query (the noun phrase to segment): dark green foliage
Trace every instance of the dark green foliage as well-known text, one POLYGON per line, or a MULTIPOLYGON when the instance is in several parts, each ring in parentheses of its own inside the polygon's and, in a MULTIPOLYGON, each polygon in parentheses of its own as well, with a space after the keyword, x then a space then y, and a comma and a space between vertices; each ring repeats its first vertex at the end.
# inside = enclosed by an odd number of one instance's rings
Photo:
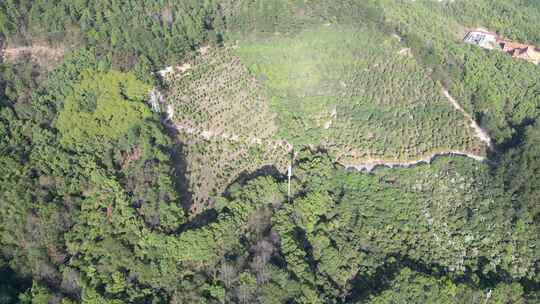
POLYGON ((473 53, 466 57, 463 70, 463 74, 459 84, 463 89, 471 103, 474 111, 477 115, 482 125, 489 129, 496 140, 500 143, 508 143, 521 136, 517 133, 521 127, 537 119, 540 114, 540 81, 540 69, 529 63, 514 60, 503 54, 485 54, 473 53), (513 75, 510 81, 508 75, 513 75), (486 57, 489 60, 486 65, 486 57))
MULTIPOLYGON (((97 59, 92 51, 82 51, 59 67, 34 93, 30 101, 23 99, 10 99, 1 109, 1 154, 0 207, 2 256, 6 257, 10 268, 24 276, 32 277, 55 290, 49 294, 65 296, 76 299, 97 288, 79 275, 86 272, 75 258, 85 253, 82 247, 73 252, 73 243, 81 237, 85 240, 98 233, 104 245, 87 243, 94 254, 99 254, 100 245, 118 255, 128 252, 119 244, 133 238, 133 229, 146 227, 159 231, 175 231, 184 221, 184 214, 170 178, 172 168, 170 162, 170 140, 144 103, 146 85, 137 82, 132 76, 115 72, 107 72, 107 63, 97 59), (87 140, 92 137, 68 137, 78 142, 77 149, 64 137, 78 128, 84 129, 93 126, 79 119, 69 126, 61 123, 58 129, 49 127, 59 125, 52 120, 70 110, 70 118, 89 114, 88 98, 99 95, 96 106, 114 106, 116 111, 127 113, 130 106, 139 104, 138 113, 145 119, 132 121, 122 129, 114 127, 116 133, 104 132, 110 140, 87 140), (104 238, 109 229, 115 232, 115 249, 104 238), (22 103, 28 103, 34 112, 25 112, 22 103), (119 93, 110 90, 106 85, 118 85, 119 93), (137 224, 128 222, 139 214, 137 224), (89 291, 81 290, 88 285, 89 291)), ((134 262, 118 257, 109 261, 118 261, 123 269, 134 262)), ((99 123, 91 134, 101 134, 100 128, 110 127, 99 123)), ((103 119, 103 114, 93 111, 94 119, 103 119)), ((29 296, 36 298, 39 289, 33 289, 29 296)), ((119 283, 113 280, 112 289, 119 283)), ((105 111, 110 115, 115 112, 105 111)))
POLYGON ((62 40, 66 32, 78 32, 88 44, 102 48, 116 56, 118 67, 128 68, 136 64, 138 55, 144 55, 155 63, 162 63, 167 60, 175 60, 207 39, 216 39, 221 33, 216 1, 210 0, 200 1, 196 0, 174 1, 119 1, 115 0, 99 1, 72 1, 68 0, 42 1, 17 1, 9 0, 0 2, 0 33, 9 38, 23 40, 27 37, 42 36, 62 40))
POLYGON ((221 4, 227 28, 234 31, 253 32, 251 31, 271 33, 275 32, 288 31, 301 25, 301 21, 294 17, 295 13, 301 14, 302 5, 297 5, 301 1, 279 0, 246 0, 236 1, 226 0, 221 4))
MULTIPOLYGON (((414 263, 415 267, 428 269, 435 274, 446 275, 452 279, 466 279, 475 284, 494 277, 517 280, 524 278, 535 280, 538 255, 535 250, 536 236, 528 232, 537 230, 538 226, 519 205, 512 204, 510 198, 491 175, 487 167, 462 159, 439 159, 428 169, 422 166, 396 170, 384 169, 378 170, 372 175, 348 173, 333 168, 327 156, 319 155, 302 162, 294 175, 299 179, 299 197, 276 213, 275 228, 282 240, 282 249, 289 267, 296 277, 316 290, 324 290, 321 296, 333 298, 344 292, 338 290, 362 288, 350 285, 356 277, 380 275, 388 263, 414 263)), ((390 276, 392 271, 382 275, 390 276)), ((426 296, 437 296, 432 294, 422 294, 426 296)))
POLYGON ((524 135, 522 139, 522 143, 515 148, 511 149, 503 158, 500 166, 497 171, 498 175, 504 182, 506 189, 512 197, 512 202, 518 210, 519 216, 529 221, 537 224, 535 230, 530 231, 531 234, 540 235, 540 205, 538 202, 540 187, 540 181, 538 177, 540 170, 540 163, 537 161, 540 154, 540 125, 537 122, 525 128, 524 135))
POLYGON ((390 282, 390 287, 379 295, 371 297, 367 303, 374 304, 399 303, 439 303, 443 304, 464 303, 476 303, 482 299, 487 302, 492 303, 525 303, 523 296, 523 288, 518 284, 499 284, 485 293, 481 291, 475 290, 465 284, 457 284, 445 278, 436 278, 420 273, 413 271, 408 268, 403 268, 390 282))
POLYGON ((538 18, 540 18, 540 7, 538 1, 524 0, 517 0, 509 1, 497 0, 493 1, 487 0, 482 0, 478 1, 456 1, 448 4, 448 9, 453 15, 457 17, 460 23, 468 25, 481 25, 494 31, 509 39, 540 45, 540 34, 538 31, 538 18))
MULTIPOLYGON (((68 53, 61 64, 49 75, 25 57, 0 69, 0 303, 488 303, 537 303, 539 298, 540 173, 540 129, 538 120, 538 67, 498 54, 463 45, 453 31, 480 23, 511 38, 538 43, 538 3, 530 0, 462 1, 326 1, 26 1, 7 0, 0 3, 0 30, 12 43, 30 40, 41 32, 77 33, 92 47, 68 53), (291 33, 308 26, 327 22, 371 26, 386 34, 399 33, 425 71, 452 91, 501 144, 488 164, 461 157, 442 157, 427 165, 398 169, 380 168, 371 173, 349 172, 336 165, 326 152, 298 149, 294 162, 291 198, 287 198, 287 182, 279 176, 257 176, 229 186, 226 194, 212 193, 213 207, 199 214, 187 214, 189 194, 174 189, 184 172, 174 172, 173 153, 177 153, 159 118, 144 101, 153 80, 152 65, 176 59, 205 41, 220 41, 224 28, 244 33, 291 33), (113 68, 132 68, 132 72, 120 72, 113 68)), ((359 118, 366 109, 341 112, 359 118)), ((253 147, 245 161, 256 163, 256 153, 253 147)), ((201 154, 214 152, 201 144, 201 154)), ((249 127, 258 136, 263 130, 249 127)))
POLYGON ((319 0, 312 1, 296 0, 243 0, 237 1, 225 0, 220 2, 220 10, 224 17, 227 32, 256 33, 260 34, 269 33, 277 33, 284 34, 293 33, 312 25, 334 23, 347 23, 361 24, 365 26, 372 26, 387 30, 381 22, 384 18, 382 6, 375 0, 349 0, 334 2, 319 0))

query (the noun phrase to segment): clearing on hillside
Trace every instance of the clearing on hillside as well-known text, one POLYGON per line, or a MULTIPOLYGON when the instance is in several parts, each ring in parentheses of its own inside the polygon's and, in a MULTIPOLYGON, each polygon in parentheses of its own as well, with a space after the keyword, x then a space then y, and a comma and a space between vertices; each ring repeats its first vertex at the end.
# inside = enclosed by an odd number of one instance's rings
POLYGON ((275 123, 275 116, 270 110, 268 98, 256 80, 240 62, 239 58, 226 48, 214 48, 182 65, 191 67, 170 75, 170 88, 168 100, 169 117, 180 133, 179 136, 185 147, 183 152, 186 159, 190 190, 192 194, 192 214, 197 214, 212 204, 211 197, 221 194, 227 187, 243 173, 250 173, 264 166, 273 166, 281 172, 286 170, 290 148, 287 143, 274 137, 278 129, 275 123))
POLYGON ((373 30, 333 25, 328 25, 302 31, 293 35, 278 34, 253 36, 240 40, 235 47, 214 48, 181 65, 186 68, 171 75, 169 84, 168 111, 172 122, 180 132, 182 141, 186 144, 185 152, 196 214, 207 206, 212 195, 224 191, 226 186, 242 173, 251 172, 265 165, 272 165, 282 172, 286 170, 291 144, 297 147, 309 145, 325 148, 342 164, 356 164, 374 161, 413 161, 431 156, 436 153, 461 152, 465 154, 483 156, 486 145, 476 137, 467 116, 456 110, 444 95, 441 86, 433 81, 412 56, 400 54, 403 45, 393 37, 373 30))
POLYGON ((229 49, 211 49, 204 54, 183 65, 191 68, 172 75, 169 102, 173 110, 171 114, 175 125, 192 133, 199 133, 206 137, 218 137, 235 141, 262 141, 273 137, 276 133, 275 115, 270 112, 268 99, 263 90, 239 59, 229 49))
POLYGON ((276 113, 279 129, 278 136, 296 145, 316 144, 325 147, 343 163, 357 163, 372 159, 389 160, 415 160, 438 152, 451 151, 461 151, 481 155, 485 153, 485 145, 475 137, 467 119, 463 114, 455 110, 442 93, 441 87, 429 77, 413 57, 399 54, 403 46, 398 40, 386 34, 365 28, 361 29, 347 26, 329 25, 306 30, 294 35, 254 35, 240 40, 235 51, 249 69, 262 82, 271 98, 271 108, 276 113))
POLYGON ((189 188, 192 195, 192 206, 190 212, 194 215, 198 214, 214 204, 213 198, 220 195, 234 182, 255 172, 267 175, 279 173, 284 174, 290 161, 288 151, 284 145, 262 145, 254 143, 238 142, 230 140, 213 138, 208 140, 192 134, 180 133, 179 138, 184 144, 183 153, 187 164, 186 170, 189 177, 189 188))

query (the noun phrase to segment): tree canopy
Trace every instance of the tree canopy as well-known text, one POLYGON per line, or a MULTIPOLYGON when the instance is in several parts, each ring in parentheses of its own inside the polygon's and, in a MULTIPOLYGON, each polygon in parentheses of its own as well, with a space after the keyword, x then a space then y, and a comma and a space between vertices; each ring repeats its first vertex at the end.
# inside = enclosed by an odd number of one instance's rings
MULTIPOLYGON (((500 52, 491 52, 461 43, 460 31, 483 25, 511 39, 539 44, 540 6, 533 0, 426 1, 384 0, 308 1, 284 0, 86 1, 5 0, 0 3, 0 38, 5 49, 40 47, 65 49, 57 61, 44 66, 38 51, 3 57, 0 66, 0 303, 302 303, 538 303, 540 299, 540 140, 538 67, 500 52), (326 89, 336 91, 332 98, 345 104, 348 84, 332 81, 337 67, 361 60, 368 62, 358 70, 341 69, 363 85, 353 86, 363 101, 379 98, 389 110, 399 109, 395 101, 403 90, 418 82, 426 93, 444 88, 463 102, 463 107, 495 141, 484 162, 464 156, 439 156, 428 163, 399 168, 377 167, 370 172, 347 169, 337 162, 333 141, 308 145, 317 127, 306 122, 299 111, 316 113, 326 89), (331 37, 334 26, 356 33, 380 33, 393 56, 368 66, 370 55, 353 48, 348 59, 305 51, 316 46, 335 53, 356 41, 331 37), (284 98, 294 95, 307 101, 283 119, 289 126, 302 126, 306 142, 294 145, 274 137, 273 111, 284 98), (168 113, 152 111, 150 90, 181 104, 170 112, 191 125, 181 129, 168 113), (169 82, 155 71, 167 64, 183 67, 183 77, 169 82), (240 147, 244 139, 231 133, 216 140, 219 129, 232 133, 246 130, 251 144, 240 147), (196 140, 184 140, 203 127, 215 129, 196 140), (291 164, 290 184, 282 163, 291 164), (223 185, 223 190, 209 189, 211 183, 223 185), (202 196, 208 198, 207 205, 196 205, 202 196), (183 84, 177 93, 170 87, 176 83, 183 84), (415 69, 394 71, 391 67, 411 67, 415 69), (403 45, 404 55, 392 51, 403 45), (263 52, 259 45, 275 47, 263 52), (208 78, 217 86, 207 88, 208 78), (325 40, 335 45, 320 46, 325 40)), ((351 122, 378 115, 391 131, 399 124, 400 116, 382 116, 381 110, 363 103, 336 113, 351 122)), ((422 118, 440 123, 455 114, 447 103, 444 109, 422 118)), ((425 137, 433 139, 444 132, 455 134, 450 123, 441 132, 428 128, 425 137)), ((383 151, 390 151, 386 141, 369 140, 383 151)), ((353 131, 341 145, 351 149, 353 131)), ((162 109, 175 104, 157 101, 162 109)), ((311 117, 318 123, 327 114, 311 117)))

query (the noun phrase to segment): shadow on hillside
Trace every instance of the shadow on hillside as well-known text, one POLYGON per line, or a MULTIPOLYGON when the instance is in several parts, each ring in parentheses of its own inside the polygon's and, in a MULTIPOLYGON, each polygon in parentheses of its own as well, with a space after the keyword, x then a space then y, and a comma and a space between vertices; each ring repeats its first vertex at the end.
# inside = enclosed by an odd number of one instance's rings
POLYGON ((282 181, 286 180, 286 176, 282 173, 273 165, 266 165, 259 168, 254 171, 245 171, 241 172, 235 180, 229 184, 223 194, 226 197, 230 198, 230 187, 235 184, 245 185, 251 180, 264 176, 268 176, 273 178, 278 181, 282 181))
POLYGON ((32 285, 32 280, 27 277, 23 277, 17 273, 7 266, 5 266, 0 268, 0 303, 17 303, 17 301, 19 294, 24 292, 29 289, 32 285))
POLYGON ((198 229, 206 226, 213 222, 215 222, 218 216, 218 212, 214 209, 208 209, 198 214, 182 225, 178 229, 175 233, 180 234, 186 231, 198 229))
MULTIPOLYGON (((490 272, 486 274, 481 271, 484 265, 490 262, 485 259, 479 261, 479 270, 473 271, 468 266, 463 274, 454 276, 443 266, 436 264, 425 264, 399 254, 393 254, 385 258, 393 261, 376 268, 374 273, 367 275, 360 270, 350 282, 351 287, 351 292, 345 299, 344 303, 363 303, 369 300, 369 298, 379 295, 390 288, 393 280, 397 277, 402 269, 407 268, 424 275, 441 279, 446 277, 456 284, 463 284, 473 289, 488 290, 495 289, 500 282, 511 282, 511 275, 505 271, 498 270, 497 273, 490 272)), ((525 294, 538 291, 540 287, 540 284, 531 280, 523 279, 519 281, 524 287, 525 294)))
POLYGON ((185 145, 179 140, 178 131, 164 115, 161 117, 162 125, 165 129, 166 133, 171 139, 173 141, 173 145, 170 150, 173 170, 171 174, 173 185, 180 199, 183 210, 186 215, 190 213, 191 208, 193 204, 193 196, 189 189, 189 178, 187 174, 187 163, 184 156, 184 151, 185 145))

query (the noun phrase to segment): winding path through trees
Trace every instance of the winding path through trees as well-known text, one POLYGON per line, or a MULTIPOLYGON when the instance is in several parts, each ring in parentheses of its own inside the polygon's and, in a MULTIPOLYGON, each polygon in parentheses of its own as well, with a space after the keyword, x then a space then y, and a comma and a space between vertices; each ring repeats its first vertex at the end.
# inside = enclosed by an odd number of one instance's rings
POLYGON ((483 142, 490 148, 492 148, 492 144, 491 139, 486 131, 482 129, 469 113, 465 111, 457 101, 451 96, 447 90, 443 88, 442 90, 443 94, 450 102, 454 107, 454 108, 460 112, 470 121, 470 125, 475 134, 475 136, 481 140, 483 142))

